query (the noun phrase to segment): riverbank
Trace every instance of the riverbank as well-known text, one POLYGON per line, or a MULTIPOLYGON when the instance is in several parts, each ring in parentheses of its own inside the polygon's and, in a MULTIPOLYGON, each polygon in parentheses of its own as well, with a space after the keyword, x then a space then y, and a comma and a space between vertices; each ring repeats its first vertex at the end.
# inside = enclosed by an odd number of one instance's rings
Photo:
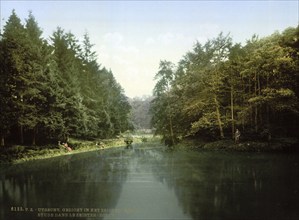
MULTIPOLYGON (((120 137, 120 138, 89 141, 86 140, 72 139, 68 142, 68 148, 63 145, 57 145, 35 146, 31 146, 15 145, 10 147, 6 147, 0 148, 0 163, 5 164, 15 164, 33 160, 45 159, 55 157, 86 152, 93 151, 101 150, 110 148, 125 147, 124 137, 120 137)), ((134 137, 134 143, 138 143, 144 141, 144 137, 134 137)))
POLYGON ((186 149, 191 150, 195 150, 200 149, 216 151, 222 150, 226 151, 255 152, 278 152, 295 151, 299 151, 299 144, 298 139, 294 138, 278 138, 271 141, 272 142, 259 141, 261 140, 253 141, 254 140, 243 141, 239 143, 236 143, 232 140, 227 139, 214 141, 206 141, 195 139, 187 139, 183 140, 178 144, 178 148, 186 149))
MULTIPOLYGON (((70 151, 65 146, 61 145, 33 146, 27 146, 15 145, 10 147, 0 148, 0 163, 5 164, 15 164, 33 160, 45 159, 55 157, 86 152, 126 146, 124 137, 118 137, 120 138, 90 141, 74 139, 70 139, 69 143, 70 151)), ((281 138, 277 139, 273 139, 271 142, 255 141, 242 141, 237 144, 232 140, 227 139, 215 141, 204 141, 200 139, 182 139, 175 147, 175 149, 184 150, 197 150, 220 151, 254 152, 288 152, 293 151, 299 152, 299 146, 298 139, 292 138, 281 138)), ((134 135, 134 144, 143 143, 140 147, 152 147, 153 145, 162 144, 159 137, 154 137, 151 135, 134 135)))

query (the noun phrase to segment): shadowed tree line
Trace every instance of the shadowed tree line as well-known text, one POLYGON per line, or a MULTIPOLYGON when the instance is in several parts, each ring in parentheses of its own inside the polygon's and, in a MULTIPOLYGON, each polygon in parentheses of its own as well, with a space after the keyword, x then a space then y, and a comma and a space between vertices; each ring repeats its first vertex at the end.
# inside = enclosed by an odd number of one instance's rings
POLYGON ((215 38, 209 40, 204 44, 196 42, 192 50, 185 54, 177 65, 167 61, 161 61, 159 70, 156 76, 157 82, 154 91, 154 99, 151 105, 151 111, 153 115, 152 123, 157 133, 163 135, 165 139, 173 145, 178 138, 189 136, 212 139, 233 138, 237 127, 241 132, 241 137, 265 138, 289 136, 297 137, 299 128, 299 104, 298 100, 299 94, 299 27, 285 29, 282 33, 276 32, 270 36, 259 38, 255 35, 243 45, 239 43, 233 43, 232 38, 228 35, 221 33, 215 38))
POLYGON ((141 98, 137 97, 128 100, 132 108, 131 113, 131 121, 135 129, 139 130, 146 129, 151 129, 151 115, 149 111, 150 107, 150 104, 152 100, 152 97, 150 96, 145 96, 141 98))
POLYGON ((92 138, 96 137, 103 138, 113 137, 123 131, 127 130, 130 126, 128 115, 130 111, 130 106, 122 88, 116 81, 112 72, 102 67, 97 62, 97 56, 86 32, 81 43, 71 32, 66 32, 59 26, 46 41, 42 36, 42 32, 31 12, 23 25, 14 10, 3 28, 0 38, 0 59, 1 63, 0 76, 0 123, 1 145, 9 144, 40 144, 58 139, 67 140, 69 136, 84 138, 92 138))

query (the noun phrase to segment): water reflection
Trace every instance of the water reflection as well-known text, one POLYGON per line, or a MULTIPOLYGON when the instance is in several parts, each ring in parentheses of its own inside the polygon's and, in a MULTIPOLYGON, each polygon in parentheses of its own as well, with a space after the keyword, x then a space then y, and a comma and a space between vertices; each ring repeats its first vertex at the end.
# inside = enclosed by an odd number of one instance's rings
POLYGON ((109 208, 115 206, 119 196, 121 189, 122 182, 125 180, 127 171, 126 166, 128 160, 119 153, 111 152, 111 155, 90 153, 63 157, 40 161, 36 161, 20 165, 12 166, 1 175, 1 208, 1 219, 33 219, 38 217, 38 208, 88 208, 92 207, 109 208), (14 210, 14 207, 31 207, 34 209, 32 213, 18 210, 14 210), (108 158, 113 156, 113 162, 108 158))
POLYGON ((136 145, 132 150, 118 149, 81 154, 28 163, 5 168, 1 173, 0 201, 1 207, 0 219, 37 219, 38 208, 70 208, 95 209, 91 216, 81 216, 80 219, 142 219, 146 218, 157 219, 265 219, 299 219, 299 156, 284 154, 227 153, 219 152, 168 152, 159 147, 151 148, 143 148, 136 145), (34 212, 12 211, 12 207, 32 207, 34 212))
POLYGON ((210 152, 202 152, 197 154, 183 153, 176 152, 168 156, 168 166, 160 166, 166 169, 165 173, 171 173, 172 178, 168 179, 169 175, 164 178, 175 188, 176 194, 184 210, 189 213, 195 219, 298 219, 299 215, 299 201, 298 194, 299 184, 298 155, 244 154, 230 154, 210 152))
POLYGON ((147 149, 149 148, 137 148, 139 147, 133 149, 128 168, 127 178, 122 187, 122 191, 120 195, 119 199, 115 208, 123 211, 116 213, 112 213, 104 217, 104 219, 187 219, 192 219, 188 213, 184 213, 175 194, 174 188, 169 186, 169 184, 163 179, 168 175, 163 168, 161 170, 162 162, 165 158, 165 155, 161 148, 147 149))

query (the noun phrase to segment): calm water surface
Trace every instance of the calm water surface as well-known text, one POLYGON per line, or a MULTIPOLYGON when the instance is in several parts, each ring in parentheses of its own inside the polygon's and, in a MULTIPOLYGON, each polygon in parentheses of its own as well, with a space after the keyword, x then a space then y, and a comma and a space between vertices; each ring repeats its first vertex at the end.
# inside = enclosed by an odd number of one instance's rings
POLYGON ((293 154, 204 152, 168 152, 159 147, 153 148, 145 148, 135 145, 133 149, 115 149, 71 155, 44 160, 34 161, 12 166, 0 166, 0 219, 6 220, 47 219, 199 219, 207 220, 219 219, 251 219, 271 220, 280 219, 299 219, 299 154, 293 154))

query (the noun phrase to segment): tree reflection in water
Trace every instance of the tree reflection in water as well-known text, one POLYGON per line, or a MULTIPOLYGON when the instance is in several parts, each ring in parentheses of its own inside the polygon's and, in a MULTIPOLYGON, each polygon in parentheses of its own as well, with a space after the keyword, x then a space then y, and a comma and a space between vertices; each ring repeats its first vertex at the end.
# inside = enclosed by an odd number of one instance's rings
POLYGON ((63 208, 71 207, 78 208, 109 208, 114 207, 118 199, 121 189, 122 183, 126 177, 126 165, 129 159, 122 157, 121 152, 111 153, 114 159, 112 164, 109 158, 111 155, 98 152, 96 153, 89 153, 77 155, 71 155, 38 161, 34 161, 9 167, 6 171, 1 174, 1 188, 0 192, 1 196, 1 219, 32 219, 36 218, 36 212, 32 213, 11 213, 11 207, 17 206, 39 208, 54 208, 52 207, 63 208), (113 164, 123 164, 120 166, 113 166, 113 164))
MULTIPOLYGON (((1 205, 1 219, 6 219, 11 213, 9 207, 13 206, 44 207, 70 207, 119 209, 128 207, 137 210, 135 213, 127 213, 126 218, 139 217, 164 218, 178 214, 181 218, 210 219, 299 219, 299 155, 278 154, 209 152, 205 151, 197 152, 164 151, 162 147, 143 148, 135 144, 134 149, 118 149, 88 153, 32 162, 13 166, 6 168, 1 173, 0 201, 1 205)), ((35 216, 14 214, 13 219, 34 219, 35 216)), ((118 217, 108 215, 106 219, 118 217)))
POLYGON ((174 188, 177 196, 184 211, 190 214, 195 219, 297 219, 299 216, 299 200, 298 196, 299 190, 299 155, 260 154, 252 153, 235 153, 213 152, 173 152, 165 154, 163 159, 159 160, 154 159, 156 166, 153 167, 158 180, 165 181, 170 188, 174 188))

